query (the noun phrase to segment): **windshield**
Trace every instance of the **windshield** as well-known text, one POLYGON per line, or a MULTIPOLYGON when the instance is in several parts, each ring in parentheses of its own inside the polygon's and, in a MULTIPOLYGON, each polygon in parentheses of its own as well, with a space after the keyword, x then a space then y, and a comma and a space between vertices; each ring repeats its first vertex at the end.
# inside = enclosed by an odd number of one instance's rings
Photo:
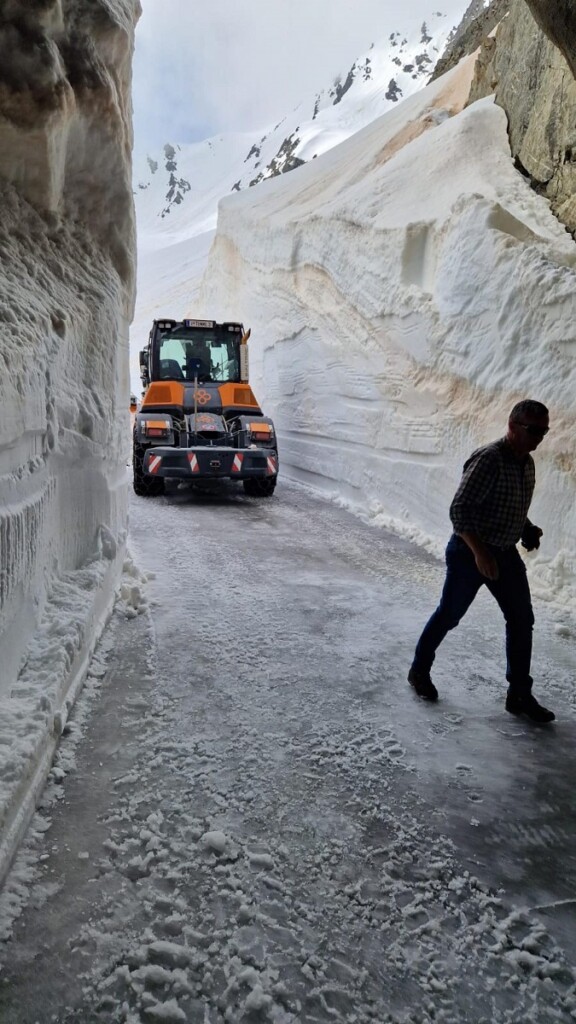
POLYGON ((196 371, 199 381, 223 382, 240 380, 239 351, 240 334, 221 330, 216 330, 178 327, 163 334, 159 348, 159 378, 164 379, 194 381, 196 371))

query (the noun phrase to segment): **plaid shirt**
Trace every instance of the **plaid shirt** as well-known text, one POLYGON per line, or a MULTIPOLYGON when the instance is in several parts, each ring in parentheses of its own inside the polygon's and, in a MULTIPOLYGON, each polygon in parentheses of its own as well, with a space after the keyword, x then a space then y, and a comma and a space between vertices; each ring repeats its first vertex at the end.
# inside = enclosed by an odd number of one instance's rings
POLYGON ((450 516, 455 533, 471 532, 477 534, 482 541, 499 548, 511 547, 517 543, 528 520, 527 516, 535 484, 535 472, 534 461, 529 454, 519 459, 513 453, 506 440, 502 439, 475 450, 464 465, 462 479, 450 507, 450 516))

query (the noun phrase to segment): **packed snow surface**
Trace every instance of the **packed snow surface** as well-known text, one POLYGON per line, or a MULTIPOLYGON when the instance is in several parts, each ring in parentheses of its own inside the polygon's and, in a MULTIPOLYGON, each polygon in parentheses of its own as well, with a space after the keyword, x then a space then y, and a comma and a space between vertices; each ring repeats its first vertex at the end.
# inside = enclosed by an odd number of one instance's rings
POLYGON ((573 765, 576 655, 573 640, 556 635, 551 610, 538 601, 534 669, 536 693, 559 713, 554 725, 542 728, 504 712, 504 626, 496 604, 485 590, 434 664, 441 699, 434 705, 417 700, 405 675, 418 631, 438 596, 443 566, 415 545, 363 522, 305 489, 281 481, 273 499, 259 503, 230 488, 201 493, 181 486, 157 501, 132 499, 131 540, 140 566, 154 574, 147 587, 149 614, 128 618, 123 604, 90 666, 87 688, 72 714, 33 829, 0 900, 1 1024, 146 1024, 153 1020, 195 1024, 329 1024, 548 1024, 572 1021, 576 1012, 576 939, 573 926, 576 822, 573 765))

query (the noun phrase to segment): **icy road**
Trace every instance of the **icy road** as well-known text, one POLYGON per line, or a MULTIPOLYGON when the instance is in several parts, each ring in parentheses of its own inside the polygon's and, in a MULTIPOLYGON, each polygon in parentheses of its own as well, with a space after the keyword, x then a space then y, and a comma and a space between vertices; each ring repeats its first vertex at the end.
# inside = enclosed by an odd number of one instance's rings
POLYGON ((415 640, 440 591, 443 565, 410 545, 293 486, 282 484, 272 500, 259 502, 234 491, 212 496, 179 490, 153 501, 134 499, 131 516, 131 552, 142 570, 155 574, 146 586, 149 612, 130 620, 119 606, 96 657, 34 824, 2 897, 0 920, 23 907, 0 947, 0 1023, 13 1024, 307 1022, 455 1022, 495 1024, 576 1020, 576 948, 575 645, 550 606, 536 605, 535 692, 559 715, 556 725, 540 728, 504 713, 503 623, 486 594, 439 652, 435 677, 442 698, 435 707, 418 701, 405 680, 415 640))

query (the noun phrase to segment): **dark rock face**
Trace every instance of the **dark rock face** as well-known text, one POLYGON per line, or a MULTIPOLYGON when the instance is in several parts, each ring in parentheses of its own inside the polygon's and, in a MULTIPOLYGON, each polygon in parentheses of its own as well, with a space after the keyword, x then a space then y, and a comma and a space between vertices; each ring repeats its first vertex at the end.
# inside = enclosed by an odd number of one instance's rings
POLYGON ((511 150, 519 168, 528 176, 534 188, 549 199, 553 212, 576 237, 576 81, 569 66, 556 46, 539 28, 524 0, 512 0, 509 16, 502 21, 494 38, 486 39, 481 50, 470 95, 469 102, 494 93, 497 103, 507 112, 511 150))
POLYGON ((277 153, 264 170, 248 183, 250 188, 265 179, 276 176, 290 171, 301 165, 305 162, 294 154, 300 142, 300 138, 297 133, 299 129, 297 127, 294 132, 283 141, 277 153))
POLYGON ((259 158, 261 150, 256 144, 253 144, 244 161, 246 162, 252 157, 259 158))
POLYGON ((399 101, 402 97, 402 91, 395 79, 391 79, 389 83, 388 88, 385 95, 388 100, 395 102, 399 101))
POLYGON ((182 177, 177 177, 178 168, 176 148, 169 144, 164 145, 165 164, 165 168, 168 173, 168 186, 166 194, 166 199, 167 205, 162 211, 160 216, 163 218, 169 214, 173 205, 178 205, 182 203, 184 198, 185 193, 191 191, 191 186, 190 182, 182 177))
POLYGON ((576 79, 576 7, 573 0, 525 0, 534 18, 541 29, 555 45, 559 48, 567 62, 576 79))
POLYGON ((333 89, 330 94, 333 98, 333 105, 338 104, 351 87, 354 81, 357 68, 356 64, 353 64, 347 75, 346 79, 343 83, 339 81, 336 82, 333 89))
POLYGON ((460 24, 449 41, 445 51, 437 63, 430 80, 434 80, 456 65, 463 57, 472 53, 481 45, 483 41, 509 12, 511 0, 495 0, 485 9, 482 0, 473 0, 466 12, 460 24))
POLYGON ((518 167, 528 178, 533 187, 549 199, 553 212, 576 237, 576 83, 571 65, 576 66, 576 8, 571 0, 496 0, 485 10, 474 10, 480 0, 474 0, 435 70, 433 79, 456 65, 462 57, 480 48, 469 103, 491 94, 507 114, 511 151, 518 167))

